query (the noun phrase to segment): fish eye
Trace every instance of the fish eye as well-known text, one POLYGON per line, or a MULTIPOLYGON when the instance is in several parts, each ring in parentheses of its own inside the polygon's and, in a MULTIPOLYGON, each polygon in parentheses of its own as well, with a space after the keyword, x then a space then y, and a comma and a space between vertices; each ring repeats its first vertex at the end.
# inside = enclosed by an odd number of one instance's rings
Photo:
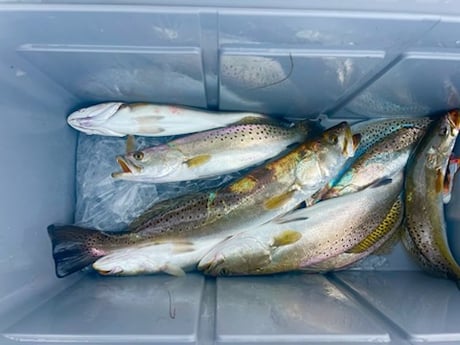
POLYGON ((138 151, 133 153, 133 158, 139 161, 143 159, 144 157, 144 153, 142 151, 138 151))
POLYGON ((447 136, 448 132, 448 128, 446 126, 442 126, 444 127, 441 127, 439 134, 439 135, 445 137, 443 136, 447 136))
POLYGON ((333 134, 329 136, 328 139, 329 142, 334 145, 337 144, 338 140, 338 139, 337 135, 333 134))

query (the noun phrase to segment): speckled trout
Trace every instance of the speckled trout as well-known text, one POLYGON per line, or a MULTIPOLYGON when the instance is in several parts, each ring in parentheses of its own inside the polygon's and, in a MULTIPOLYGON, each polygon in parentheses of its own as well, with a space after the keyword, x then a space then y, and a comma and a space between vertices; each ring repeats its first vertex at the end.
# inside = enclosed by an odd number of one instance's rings
POLYGON ((89 135, 95 134, 121 137, 127 135, 156 136, 165 136, 185 134, 223 127, 237 122, 255 118, 269 118, 262 114, 242 112, 215 112, 172 105, 163 105, 147 103, 134 103, 110 102, 99 104, 78 110, 68 116, 67 121, 70 126, 89 135))
POLYGON ((384 137, 368 148, 368 150, 358 157, 333 186, 326 186, 316 197, 323 200, 344 195, 358 191, 370 185, 386 176, 391 176, 402 171, 405 167, 412 151, 420 139, 426 133, 426 127, 403 127, 384 137))
POLYGON ((444 217, 444 204, 446 193, 450 195, 450 190, 446 188, 446 176, 450 161, 451 154, 460 129, 460 114, 458 110, 454 110, 447 113, 434 123, 415 151, 408 164, 405 184, 406 192, 405 202, 406 208, 405 228, 409 234, 403 242, 411 253, 416 257, 423 268, 430 272, 435 272, 458 282, 460 278, 460 265, 456 261, 449 248, 446 232, 446 223, 444 217))
POLYGON ((353 133, 361 133, 361 139, 360 145, 353 159, 349 160, 343 172, 329 182, 322 190, 315 194, 307 204, 312 204, 318 201, 340 196, 353 192, 359 191, 378 180, 386 176, 391 176, 404 168, 413 149, 420 139, 426 132, 427 127, 432 123, 432 119, 428 117, 422 117, 420 118, 401 118, 378 120, 365 121, 355 124, 351 127, 353 133))
POLYGON ((208 250, 215 244, 245 228, 262 224, 291 210, 321 188, 340 171, 346 160, 353 155, 359 143, 360 135, 353 135, 347 123, 342 123, 327 130, 320 136, 302 143, 285 155, 252 170, 241 178, 219 189, 191 194, 158 203, 146 211, 124 231, 118 233, 85 229, 73 226, 49 226, 48 231, 52 241, 57 276, 62 277, 91 264, 100 274, 123 275, 162 272, 178 275, 182 274, 183 270, 199 260, 204 250, 208 250))
POLYGON ((292 124, 279 121, 254 119, 248 123, 235 124, 226 127, 193 134, 170 141, 162 145, 157 145, 116 157, 122 171, 111 174, 114 179, 160 183, 192 180, 217 176, 237 171, 263 162, 279 154, 297 143, 304 142, 314 126, 308 120, 292 124))
MULTIPOLYGON (((334 258, 349 251, 359 251, 358 244, 363 243, 365 249, 371 246, 369 235, 378 230, 379 226, 390 227, 400 219, 400 212, 391 212, 401 193, 403 182, 403 174, 401 172, 390 178, 385 179, 361 191, 321 202, 310 207, 296 210, 288 215, 237 234, 216 246, 200 260, 198 268, 207 274, 214 275, 248 275, 277 273, 308 268, 334 258)), ((317 271, 322 271, 320 266, 317 271)))

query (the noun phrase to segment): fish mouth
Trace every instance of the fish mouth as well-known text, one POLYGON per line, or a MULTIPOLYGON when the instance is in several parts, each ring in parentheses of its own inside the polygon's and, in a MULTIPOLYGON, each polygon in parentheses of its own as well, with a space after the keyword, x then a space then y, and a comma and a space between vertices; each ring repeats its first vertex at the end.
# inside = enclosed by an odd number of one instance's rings
POLYGON ((93 266, 93 267, 99 274, 104 276, 113 275, 119 275, 123 273, 123 269, 120 267, 115 267, 111 269, 105 269, 97 268, 93 266))
POLYGON ((449 112, 448 111, 447 118, 449 123, 451 127, 455 128, 460 130, 460 114, 459 110, 453 110, 449 112))
POLYGON ((120 167, 122 171, 123 172, 116 172, 112 173, 112 177, 115 178, 121 178, 127 175, 131 175, 142 172, 142 168, 134 164, 122 156, 118 156, 117 155, 116 160, 120 167))
POLYGON ((121 102, 109 102, 107 103, 103 103, 84 108, 78 110, 70 114, 68 118, 71 122, 81 121, 94 119, 106 120, 113 116, 116 112, 120 110, 125 104, 121 102))
POLYGON ((102 125, 109 119, 113 116, 123 107, 124 103, 118 102, 111 102, 109 103, 103 103, 92 106, 78 110, 70 114, 67 119, 68 124, 72 127, 78 130, 85 130, 89 132, 89 134, 104 134, 109 130, 105 130, 98 129, 98 126, 102 125))

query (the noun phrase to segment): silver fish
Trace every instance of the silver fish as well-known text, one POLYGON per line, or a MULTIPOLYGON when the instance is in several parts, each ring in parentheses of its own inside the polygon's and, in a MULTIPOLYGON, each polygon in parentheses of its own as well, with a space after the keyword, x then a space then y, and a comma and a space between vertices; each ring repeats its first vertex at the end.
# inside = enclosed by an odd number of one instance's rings
POLYGON ((386 176, 391 176, 405 167, 409 156, 414 147, 426 131, 427 127, 432 123, 432 119, 425 117, 421 118, 402 118, 366 121, 360 122, 352 126, 352 133, 361 133, 361 142, 353 158, 348 161, 343 170, 336 178, 331 180, 323 189, 314 195, 311 199, 306 201, 308 206, 321 200, 339 196, 352 192, 358 191, 386 176))
POLYGON ((382 139, 374 144, 363 154, 355 160, 351 166, 340 178, 333 186, 326 186, 322 192, 318 193, 317 197, 323 200, 344 195, 350 193, 358 191, 372 184, 376 181, 387 176, 391 176, 403 170, 413 149, 420 139, 426 133, 426 127, 403 127, 386 136, 382 139))
POLYGON ((198 268, 207 274, 214 275, 232 275, 265 274, 283 272, 305 268, 335 257, 353 248, 368 237, 372 233, 384 222, 397 200, 402 188, 403 180, 403 174, 399 173, 390 179, 382 181, 359 192, 324 201, 308 208, 299 209, 284 217, 244 231, 223 242, 215 247, 201 259, 198 268))
MULTIPOLYGON (((373 122, 373 126, 361 127, 367 141, 363 144, 369 148, 361 156, 354 160, 351 166, 332 187, 328 185, 313 198, 325 200, 359 191, 381 179, 402 172, 413 149, 420 139, 426 132, 427 127, 432 120, 424 119, 417 119, 414 123, 407 119, 397 122, 397 120, 373 122), (374 139, 369 135, 370 130, 374 125, 390 133, 378 140, 376 136, 382 136, 381 132, 371 132, 374 139), (414 127, 405 127, 409 124, 414 127), (370 141, 373 145, 367 145, 370 141)), ((391 248, 400 237, 400 228, 404 211, 403 203, 400 196, 383 222, 361 243, 349 251, 304 269, 311 272, 324 272, 346 268, 383 247, 391 248)))
POLYGON ((95 134, 121 137, 127 135, 154 136, 165 136, 185 134, 207 130, 215 128, 224 127, 237 122, 257 118, 267 118, 265 115, 245 112, 215 112, 170 105, 161 105, 145 103, 134 103, 130 104, 118 102, 110 102, 92 106, 78 110, 69 115, 67 121, 69 125, 78 130, 87 134, 95 134))
POLYGON ((203 250, 244 228, 261 224, 288 212, 325 185, 333 177, 338 173, 346 160, 353 155, 359 141, 359 135, 352 135, 350 128, 345 122, 327 130, 319 137, 306 141, 285 155, 252 170, 245 176, 219 189, 191 194, 158 203, 147 210, 125 231, 119 233, 98 231, 74 226, 50 226, 48 231, 52 241, 57 276, 62 277, 91 264, 100 274, 113 275, 126 275, 161 272, 179 275, 188 267, 196 263, 203 250))
POLYGON ((312 127, 307 121, 299 122, 289 127, 287 123, 272 120, 268 121, 263 120, 245 124, 236 124, 226 127, 193 134, 170 141, 163 145, 158 145, 117 157, 117 161, 122 169, 122 172, 113 173, 112 177, 116 179, 160 183, 192 180, 217 176, 237 171, 253 165, 257 165, 283 152, 291 145, 304 141, 310 132, 312 127))
MULTIPOLYGON (((405 184, 406 192, 405 202, 406 208, 406 214, 405 227, 414 246, 423 257, 420 261, 422 267, 426 267, 425 260, 439 273, 458 282, 460 278, 460 265, 456 261, 449 248, 446 232, 446 225, 444 217, 444 203, 445 193, 444 189, 447 170, 454 145, 460 129, 460 114, 458 110, 453 110, 440 118, 430 129, 417 148, 408 164, 405 184)), ((403 241, 407 245, 411 241, 403 241)), ((409 251, 414 252, 410 246, 409 251)))
POLYGON ((361 142, 354 157, 357 158, 363 155, 371 147, 389 135, 403 128, 416 128, 424 130, 434 121, 428 117, 413 118, 407 117, 402 117, 400 118, 394 118, 362 121, 352 125, 352 133, 361 133, 361 142))

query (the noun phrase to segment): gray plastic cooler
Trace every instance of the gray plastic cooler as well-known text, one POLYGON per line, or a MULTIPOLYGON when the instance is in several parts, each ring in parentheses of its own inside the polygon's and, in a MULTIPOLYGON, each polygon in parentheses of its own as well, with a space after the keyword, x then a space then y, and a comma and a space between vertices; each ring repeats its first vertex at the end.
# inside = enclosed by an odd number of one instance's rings
MULTIPOLYGON (((222 1, 151 1, 128 5, 120 1, 105 2, 0 1, 0 344, 66 343, 89 344, 325 344, 359 344, 380 343, 403 344, 460 344, 460 292, 453 282, 430 277, 418 270, 399 246, 378 271, 349 271, 325 276, 293 274, 252 278, 209 279, 194 273, 182 278, 151 276, 127 278, 104 278, 83 272, 64 279, 56 279, 46 227, 51 223, 72 223, 75 209, 75 154, 78 133, 67 126, 65 117, 76 108, 104 101, 150 101, 224 110, 248 110, 301 118, 316 118, 320 112, 328 115, 325 126, 343 119, 363 119, 405 115, 420 116, 460 106, 460 2, 452 0, 318 1, 222 1)), ((457 183, 447 213, 452 248, 460 260, 460 183, 457 183)))

